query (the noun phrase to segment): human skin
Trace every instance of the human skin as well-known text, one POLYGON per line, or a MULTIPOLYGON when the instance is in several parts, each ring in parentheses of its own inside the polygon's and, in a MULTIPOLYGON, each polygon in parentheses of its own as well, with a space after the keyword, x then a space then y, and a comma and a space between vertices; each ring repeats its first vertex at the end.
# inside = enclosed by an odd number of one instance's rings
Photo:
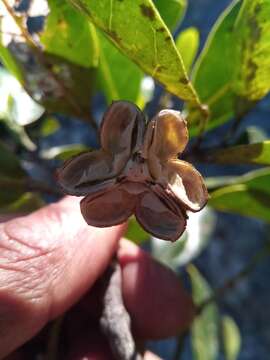
MULTIPOLYGON (((73 323, 80 323, 80 317, 84 318, 88 314, 94 318, 97 295, 95 288, 98 280, 116 252, 122 271, 122 290, 125 305, 131 317, 135 336, 142 341, 146 339, 158 339, 180 334, 190 325, 194 315, 194 308, 191 298, 183 288, 179 280, 172 271, 159 264, 137 246, 126 240, 122 239, 126 226, 122 225, 106 228, 96 228, 87 225, 81 216, 78 198, 67 197, 57 203, 45 207, 29 215, 13 219, 0 224, 0 359, 23 359, 19 347, 32 338, 50 321, 63 314, 73 306, 73 323)), ((87 324, 87 330, 77 332, 77 336, 72 336, 72 345, 67 358, 71 360, 88 359, 95 360, 110 359, 109 350, 104 339, 95 328, 96 324, 93 319, 93 324, 87 324)), ((144 359, 159 359, 154 355, 146 351, 144 359)))

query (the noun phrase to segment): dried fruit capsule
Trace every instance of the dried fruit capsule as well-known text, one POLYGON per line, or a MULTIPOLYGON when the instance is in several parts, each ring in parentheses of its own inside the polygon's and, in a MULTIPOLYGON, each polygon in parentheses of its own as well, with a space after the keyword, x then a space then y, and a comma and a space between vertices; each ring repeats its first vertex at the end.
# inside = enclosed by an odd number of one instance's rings
POLYGON ((134 105, 126 101, 117 101, 112 104, 105 114, 101 128, 101 149, 97 151, 81 154, 66 162, 58 172, 58 180, 64 191, 69 194, 86 196, 81 202, 81 212, 88 224, 101 227, 116 225, 125 221, 133 214, 146 231, 159 238, 173 241, 178 239, 185 229, 187 216, 185 210, 198 211, 207 203, 208 194, 201 175, 193 166, 186 162, 178 160, 177 155, 183 151, 188 141, 188 133, 186 123, 179 112, 172 110, 162 110, 145 126, 145 121, 142 112, 134 105))

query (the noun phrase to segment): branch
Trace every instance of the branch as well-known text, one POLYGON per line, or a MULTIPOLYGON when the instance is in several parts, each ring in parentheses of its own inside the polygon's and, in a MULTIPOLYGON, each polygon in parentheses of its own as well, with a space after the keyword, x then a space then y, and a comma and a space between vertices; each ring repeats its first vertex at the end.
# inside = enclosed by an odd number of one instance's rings
POLYGON ((108 339, 111 349, 116 359, 121 360, 142 360, 142 356, 137 352, 136 345, 131 332, 131 322, 130 317, 123 303, 122 294, 122 286, 121 271, 119 263, 115 259, 111 265, 107 270, 103 277, 106 283, 106 288, 103 300, 103 310, 100 322, 101 329, 108 339))

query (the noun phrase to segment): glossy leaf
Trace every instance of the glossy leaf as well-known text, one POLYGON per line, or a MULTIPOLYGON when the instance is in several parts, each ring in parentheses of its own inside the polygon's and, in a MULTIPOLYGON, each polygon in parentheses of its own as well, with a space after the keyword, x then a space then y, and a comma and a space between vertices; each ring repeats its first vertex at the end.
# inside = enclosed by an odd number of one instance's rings
POLYGON ((188 80, 181 57, 177 51, 171 35, 153 4, 151 0, 144 0, 139 2, 138 0, 113 1, 107 0, 102 1, 88 0, 68 0, 82 10, 97 27, 104 31, 109 38, 125 55, 138 64, 140 68, 149 74, 166 87, 168 91, 185 100, 198 104, 198 99, 191 84, 188 80))
POLYGON ((253 144, 236 146, 220 150, 211 155, 211 160, 218 163, 225 164, 253 164, 266 165, 270 165, 270 140, 262 142, 253 144))
MULTIPOLYGON (((246 0, 244 1, 234 1, 219 18, 210 34, 204 49, 196 65, 196 69, 193 77, 195 86, 203 102, 207 104, 210 108, 210 120, 208 124, 208 129, 216 126, 226 121, 232 117, 239 117, 246 113, 255 103, 269 92, 270 88, 270 40, 269 36, 270 26, 270 5, 269 1, 253 0, 246 0)), ((193 118, 191 113, 190 120, 197 121, 193 118)))
POLYGON ((77 65, 85 67, 94 67, 98 65, 99 51, 98 41, 96 32, 92 24, 88 22, 85 16, 81 13, 75 10, 68 2, 60 0, 49 0, 50 12, 46 20, 46 26, 41 36, 41 40, 46 52, 59 56, 77 65))
POLYGON ((238 327, 234 320, 230 317, 228 316, 224 316, 223 315, 221 324, 222 326, 222 334, 223 346, 225 358, 225 360, 237 360, 240 352, 241 344, 241 335, 238 327))
POLYGON ((254 171, 249 173, 244 176, 238 177, 233 185, 227 186, 219 189, 211 193, 211 196, 209 201, 209 205, 218 210, 222 211, 235 213, 246 216, 250 216, 270 222, 270 214, 269 210, 270 204, 270 189, 269 185, 270 181, 270 168, 265 168, 263 169, 254 171))
POLYGON ((141 70, 125 56, 99 31, 100 50, 99 79, 102 90, 105 94, 108 105, 114 100, 127 100, 138 104, 140 97, 141 82, 143 78, 143 74, 141 70))
MULTIPOLYGON (((193 322, 191 329, 191 342, 193 357, 194 360, 217 360, 219 349, 219 331, 218 327, 219 319, 219 315, 217 307, 215 303, 211 303, 203 310, 201 314, 197 316, 193 322)), ((194 299, 195 304, 200 304, 212 294, 212 290, 207 282, 200 273, 193 265, 189 265, 187 269, 191 282, 193 301, 194 299)))
POLYGON ((199 33, 197 29, 193 27, 191 27, 184 30, 177 36, 176 41, 176 46, 178 50, 182 55, 182 57, 186 70, 189 72, 194 61, 198 50, 199 48, 199 33))
POLYGON ((177 27, 180 22, 183 18, 185 14, 187 6, 187 0, 154 0, 154 3, 167 27, 173 32, 177 27))

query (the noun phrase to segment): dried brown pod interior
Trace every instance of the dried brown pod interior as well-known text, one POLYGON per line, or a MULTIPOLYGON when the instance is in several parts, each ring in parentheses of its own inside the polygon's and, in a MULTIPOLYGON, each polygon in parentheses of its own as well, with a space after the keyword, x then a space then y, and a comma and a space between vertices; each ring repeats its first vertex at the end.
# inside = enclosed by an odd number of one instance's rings
POLYGON ((105 114, 101 127, 101 149, 97 151, 81 154, 66 162, 58 172, 58 180, 64 191, 69 194, 81 196, 86 196, 81 202, 81 212, 88 224, 101 227, 114 225, 124 222, 133 214, 145 230, 157 237, 173 241, 179 238, 185 229, 187 216, 186 211, 199 211, 207 202, 208 194, 201 175, 193 166, 186 162, 177 159, 188 143, 188 131, 185 121, 179 112, 167 109, 160 112, 145 126, 145 120, 141 111, 134 105, 126 101, 117 101, 112 104, 105 114))

